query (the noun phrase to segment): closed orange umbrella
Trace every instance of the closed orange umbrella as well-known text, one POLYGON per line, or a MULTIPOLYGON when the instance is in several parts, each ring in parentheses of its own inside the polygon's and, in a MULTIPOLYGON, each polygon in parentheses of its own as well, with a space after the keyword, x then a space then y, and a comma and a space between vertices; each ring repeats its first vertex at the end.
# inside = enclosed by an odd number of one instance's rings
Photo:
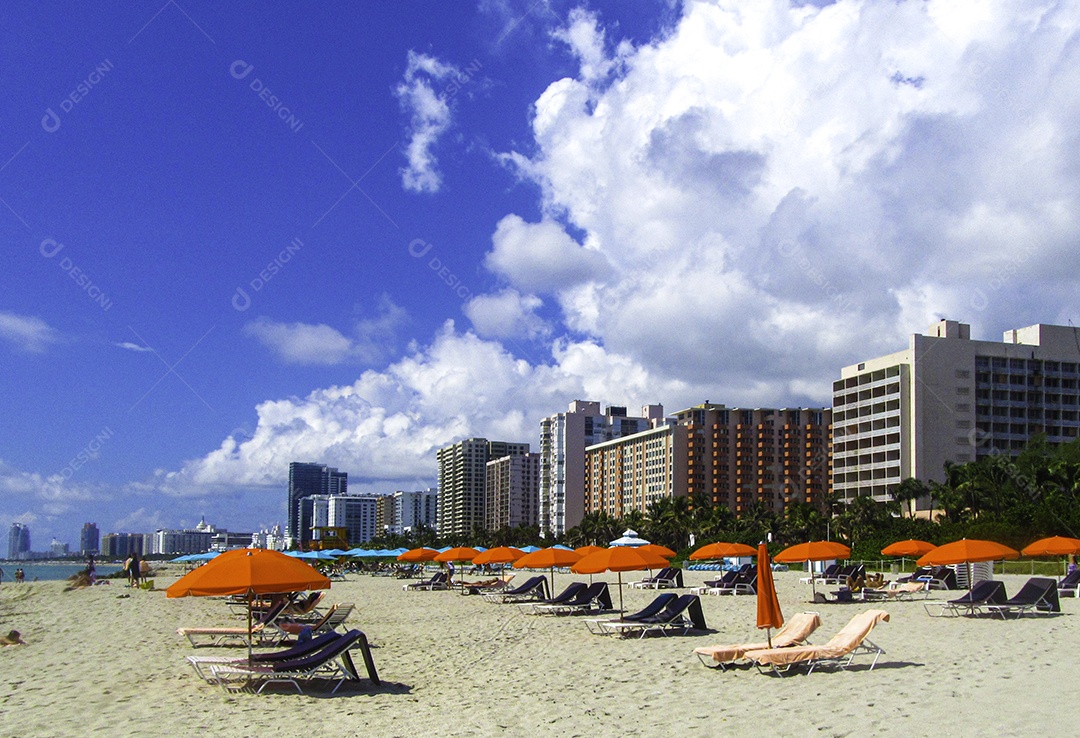
POLYGON ((579 552, 558 547, 550 547, 529 553, 518 559, 514 563, 514 568, 543 569, 547 567, 550 571, 552 595, 555 596, 554 575, 554 567, 569 566, 578 562, 583 557, 579 552))
POLYGON ((918 557, 924 555, 938 547, 934 544, 924 541, 912 539, 901 541, 893 543, 881 550, 881 554, 887 556, 918 557))
POLYGON ((1019 552, 1009 547, 990 541, 975 539, 964 539, 940 546, 925 554, 917 560, 917 566, 959 564, 1006 559, 1014 559, 1019 557, 1019 552))
MULTIPOLYGON (((850 557, 850 548, 840 543, 829 541, 812 541, 807 543, 799 544, 789 547, 776 556, 774 560, 780 563, 796 563, 808 561, 821 561, 837 559, 846 559, 850 557)), ((816 601, 816 587, 815 578, 811 576, 812 591, 816 601)))
POLYGON ((771 649, 771 629, 782 627, 784 620, 778 599, 766 544, 762 541, 759 545, 757 553, 757 629, 767 628, 767 641, 771 649))
POLYGON ((618 573, 619 586, 620 614, 623 610, 623 602, 621 573, 625 571, 638 571, 665 568, 669 562, 660 555, 647 551, 642 551, 642 547, 630 547, 618 546, 591 553, 584 557, 571 567, 571 571, 581 574, 595 574, 609 571, 618 573))
POLYGON ((252 623, 251 604, 255 595, 293 592, 330 588, 330 580, 304 561, 267 549, 236 549, 223 553, 180 578, 166 589, 166 597, 246 595, 248 607, 248 652, 250 661, 252 623))
POLYGON ((1037 540, 1024 548, 1020 552, 1025 556, 1059 556, 1080 554, 1080 539, 1058 536, 1037 540))
POLYGON ((692 553, 689 558, 697 561, 719 559, 733 557, 743 557, 752 556, 757 553, 753 547, 745 544, 721 542, 708 544, 699 548, 692 553))
POLYGON ((434 559, 439 553, 436 549, 421 547, 409 550, 397 556, 398 561, 410 563, 416 563, 430 561, 434 559))
POLYGON ((525 552, 513 547, 503 546, 489 549, 478 554, 471 562, 476 565, 495 564, 502 564, 511 563, 526 555, 525 552))

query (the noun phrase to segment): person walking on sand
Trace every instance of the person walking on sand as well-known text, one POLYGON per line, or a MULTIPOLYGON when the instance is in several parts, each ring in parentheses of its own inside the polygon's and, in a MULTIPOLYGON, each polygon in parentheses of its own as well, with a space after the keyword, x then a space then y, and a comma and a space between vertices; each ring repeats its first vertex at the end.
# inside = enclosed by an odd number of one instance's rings
POLYGON ((141 569, 140 558, 137 552, 132 552, 130 561, 129 572, 129 585, 132 587, 138 587, 141 574, 141 569))

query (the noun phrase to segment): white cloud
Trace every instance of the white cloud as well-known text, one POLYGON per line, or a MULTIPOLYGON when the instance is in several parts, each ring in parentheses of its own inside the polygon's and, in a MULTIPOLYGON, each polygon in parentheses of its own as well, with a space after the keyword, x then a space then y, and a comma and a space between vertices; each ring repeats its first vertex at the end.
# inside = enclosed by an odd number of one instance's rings
POLYGON ((462 75, 455 66, 440 61, 434 57, 409 50, 404 80, 396 88, 396 94, 403 111, 410 116, 408 135, 409 140, 405 152, 408 164, 400 170, 403 185, 406 190, 423 193, 437 192, 441 187, 442 179, 433 149, 452 122, 452 111, 446 96, 436 91, 435 87, 462 75))
POLYGON ((276 322, 264 317, 259 318, 243 327, 245 332, 273 351, 285 362, 306 365, 334 365, 347 362, 370 363, 382 360, 393 346, 399 329, 407 322, 407 313, 384 295, 380 299, 375 317, 359 319, 353 327, 353 336, 349 337, 332 327, 324 324, 290 323, 276 322))
MULTIPOLYGON (((577 77, 554 80, 536 101, 531 122, 533 141, 500 157, 542 191, 538 223, 508 213, 497 225, 485 265, 507 285, 471 301, 466 308, 477 334, 446 325, 430 343, 350 384, 262 403, 251 438, 227 438, 217 450, 147 483, 171 493, 194 495, 238 485, 280 490, 289 460, 319 459, 348 470, 365 485, 394 479, 411 486, 434 476, 436 448, 469 435, 536 442, 537 421, 578 397, 635 406, 659 401, 672 410, 706 399, 731 405, 828 404, 830 384, 844 364, 896 350, 939 314, 973 323, 973 336, 996 338, 1004 328, 1073 318, 1078 276, 1067 268, 1080 237, 1080 154, 1074 122, 1080 117, 1080 47, 1073 43, 1080 23, 1068 7, 1042 1, 1019 6, 946 2, 883 3, 843 0, 821 8, 778 1, 740 4, 687 3, 678 24, 639 48, 613 44, 594 16, 578 12, 560 35, 581 67, 577 77), (516 357, 496 340, 525 336, 549 340, 546 356, 516 357), (539 322, 554 309, 561 310, 562 325, 539 322)), ((439 187, 431 146, 451 119, 431 86, 447 70, 432 58, 414 54, 402 93, 420 114, 410 154, 413 188, 439 187)), ((355 339, 325 326, 325 341, 346 356, 355 339)))
POLYGON ((153 350, 149 347, 129 342, 120 342, 112 344, 117 347, 136 352, 153 352, 153 350))
POLYGON ((493 249, 486 257, 485 264, 489 269, 505 278, 514 286, 530 292, 552 293, 597 279, 607 273, 609 267, 600 252, 584 248, 576 243, 559 224, 549 219, 536 223, 528 223, 518 216, 511 214, 500 220, 493 236, 493 249))
POLYGON ((464 305, 464 311, 481 337, 492 338, 521 338, 531 340, 549 335, 551 328, 535 313, 543 304, 541 299, 533 295, 523 295, 515 289, 507 289, 498 293, 477 296, 464 305))
POLYGON ((9 341, 21 350, 30 353, 42 353, 51 344, 56 342, 58 338, 56 331, 38 317, 20 315, 12 312, 0 311, 0 337, 9 341))

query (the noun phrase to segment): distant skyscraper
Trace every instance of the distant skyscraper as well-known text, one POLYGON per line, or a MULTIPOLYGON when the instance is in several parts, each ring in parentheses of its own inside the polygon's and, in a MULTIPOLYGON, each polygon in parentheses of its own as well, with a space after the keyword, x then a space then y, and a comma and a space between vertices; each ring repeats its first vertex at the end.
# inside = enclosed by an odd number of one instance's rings
POLYGON ((392 531, 397 534, 403 534, 407 531, 422 525, 433 530, 437 528, 438 514, 438 494, 435 488, 419 491, 394 491, 393 496, 394 517, 392 531))
POLYGON ((80 536, 80 551, 82 555, 95 554, 99 552, 99 532, 96 523, 84 523, 80 536))
POLYGON ((31 548, 29 527, 24 524, 18 523, 13 523, 9 530, 9 535, 8 558, 12 560, 27 558, 31 548))
POLYGON ((347 494, 347 473, 322 464, 313 463, 291 462, 289 468, 288 507, 288 518, 286 534, 288 539, 301 545, 309 540, 311 536, 310 525, 306 526, 302 523, 300 500, 315 495, 329 496, 347 494))
POLYGON ((439 485, 438 492, 438 532, 441 537, 470 535, 474 525, 485 526, 485 501, 486 463, 490 460, 510 455, 525 454, 529 453, 529 444, 498 441, 489 441, 484 438, 470 438, 442 448, 437 452, 439 485))
POLYGON ((642 407, 642 417, 627 417, 626 407, 610 406, 602 414, 599 402, 576 400, 570 403, 568 412, 558 413, 541 421, 540 450, 539 524, 543 535, 561 535, 580 522, 585 511, 585 447, 648 430, 663 420, 664 414, 662 405, 647 405, 642 407))
POLYGON ((487 529, 513 528, 522 525, 535 526, 537 522, 538 490, 540 453, 529 453, 506 456, 488 462, 486 466, 485 519, 487 529))

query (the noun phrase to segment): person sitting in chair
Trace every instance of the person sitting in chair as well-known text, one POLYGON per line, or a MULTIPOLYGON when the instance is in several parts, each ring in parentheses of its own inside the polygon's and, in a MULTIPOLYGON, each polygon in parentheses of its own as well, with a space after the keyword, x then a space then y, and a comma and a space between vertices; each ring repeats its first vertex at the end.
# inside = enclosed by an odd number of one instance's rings
POLYGON ((866 584, 864 575, 860 573, 856 576, 854 578, 849 575, 846 579, 847 588, 852 592, 858 592, 862 590, 866 584))

